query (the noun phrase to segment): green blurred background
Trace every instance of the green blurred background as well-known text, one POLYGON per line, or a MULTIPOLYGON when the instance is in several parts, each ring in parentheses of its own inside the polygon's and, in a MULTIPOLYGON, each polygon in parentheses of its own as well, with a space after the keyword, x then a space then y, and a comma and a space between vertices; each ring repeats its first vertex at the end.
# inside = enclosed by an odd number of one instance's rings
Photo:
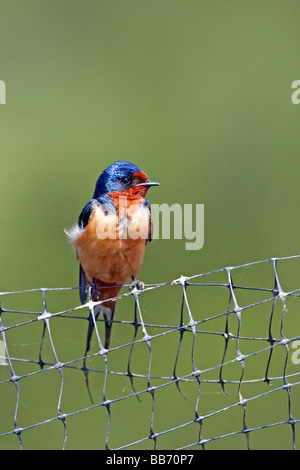
MULTIPOLYGON (((298 254, 300 224, 298 217, 300 202, 299 182, 300 107, 291 103, 291 83, 299 78, 300 4, 294 1, 264 0, 241 1, 167 0, 13 0, 0 0, 0 79, 6 82, 6 104, 0 108, 1 190, 1 291, 10 291, 44 287, 77 286, 79 266, 62 230, 75 222, 84 204, 91 198, 97 177, 104 168, 117 159, 131 160, 162 185, 148 192, 150 203, 205 203, 205 244, 201 251, 185 251, 185 240, 154 240, 148 248, 139 278, 148 284, 169 281, 183 274, 191 275, 262 259, 298 254)), ((103 447, 104 443, 91 428, 91 422, 105 438, 107 414, 103 407, 94 412, 78 415, 69 427, 68 448, 103 447)), ((53 385, 57 405, 58 373, 53 371, 53 381, 24 385, 23 425, 45 419, 29 404, 30 398, 45 407, 45 395, 53 385)), ((14 329, 6 337, 15 354, 37 358, 42 325, 35 323, 31 327, 14 329)), ((160 322, 174 324, 179 318, 181 298, 165 291, 147 298, 144 314, 148 324, 159 321, 150 307, 157 301, 164 312, 160 322), (170 303, 176 310, 176 321, 170 303)), ((69 358, 83 356, 85 331, 62 319, 57 326, 62 356, 69 350, 69 358), (78 334, 71 338, 70 331, 74 327, 78 334)), ((26 448, 58 448, 56 425, 63 434, 61 423, 56 422, 27 431, 26 448)), ((66 384, 64 403, 68 411, 89 405, 85 395, 84 404, 68 402, 68 394, 87 394, 75 373, 66 384)), ((9 403, 0 433, 12 429, 15 394, 13 384, 7 384, 0 401, 9 403)), ((2 298, 3 308, 37 310, 41 308, 41 297, 28 300, 28 295, 21 300, 17 297, 2 298)), ((182 423, 193 417, 197 389, 194 385, 192 401, 186 401, 174 390, 174 407, 183 409, 182 423), (190 414, 184 414, 184 408, 189 406, 190 414)), ((62 300, 52 293, 52 312, 78 304, 77 291, 72 291, 62 300)), ((288 447, 290 442, 260 434, 256 447, 288 447)), ((142 407, 149 406, 146 416, 151 416, 151 400, 144 395, 143 405, 133 398, 131 413, 143 417, 142 407)), ((215 447, 246 447, 243 436, 229 442, 216 440, 215 447)), ((294 263, 283 287, 295 286, 300 267, 294 263)), ((18 447, 17 436, 0 439, 1 449, 18 447)), ((125 432, 120 419, 111 446, 122 445, 117 435, 125 432)), ((187 444, 169 435, 168 448, 187 444)), ((149 418, 142 431, 135 424, 136 434, 141 437, 148 434, 149 418)), ((130 388, 127 382, 111 386, 117 396, 122 387, 130 388)), ((170 345, 161 341, 161 354, 167 356, 170 345)), ((161 391, 162 403, 171 403, 169 393, 161 391)), ((219 311, 226 311, 226 294, 219 302, 219 311)), ((160 424, 162 429, 172 426, 170 411, 165 423, 160 424)), ((264 284, 265 276, 253 278, 252 284, 264 284)), ((54 405, 45 415, 54 417, 57 412, 54 405)), ((270 271, 266 287, 272 287, 273 279, 270 271)), ((161 375, 171 374, 173 361, 167 371, 160 370, 161 375)), ((7 313, 3 324, 15 322, 7 313)), ((115 338, 122 334, 121 326, 116 326, 115 338)), ((210 402, 208 409, 226 406, 210 402)), ((266 316, 263 322, 267 336, 268 320, 266 316)), ((112 368, 121 364, 112 358, 112 368)), ((212 433, 221 434, 219 425, 212 433)), ((208 297, 203 309, 212 301, 208 297)), ((143 355, 148 358, 146 344, 143 355)), ((242 412, 239 408, 239 426, 242 412)))

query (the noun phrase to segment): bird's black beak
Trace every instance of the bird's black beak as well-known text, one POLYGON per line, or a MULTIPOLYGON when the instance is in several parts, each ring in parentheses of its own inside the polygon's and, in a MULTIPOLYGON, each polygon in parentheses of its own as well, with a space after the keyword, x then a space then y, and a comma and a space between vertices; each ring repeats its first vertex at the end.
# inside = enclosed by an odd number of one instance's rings
POLYGON ((135 186, 149 186, 147 187, 155 186, 159 186, 160 184, 160 183, 148 180, 146 180, 146 181, 142 183, 139 183, 135 186))

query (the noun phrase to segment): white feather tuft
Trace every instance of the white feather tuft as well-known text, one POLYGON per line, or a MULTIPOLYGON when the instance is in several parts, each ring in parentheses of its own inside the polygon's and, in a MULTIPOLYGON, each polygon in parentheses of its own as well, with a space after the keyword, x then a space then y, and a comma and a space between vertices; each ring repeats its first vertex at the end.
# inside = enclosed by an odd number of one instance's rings
POLYGON ((64 231, 68 238, 71 243, 75 242, 78 237, 82 234, 83 230, 83 229, 78 226, 78 224, 75 225, 69 229, 64 229, 64 231))

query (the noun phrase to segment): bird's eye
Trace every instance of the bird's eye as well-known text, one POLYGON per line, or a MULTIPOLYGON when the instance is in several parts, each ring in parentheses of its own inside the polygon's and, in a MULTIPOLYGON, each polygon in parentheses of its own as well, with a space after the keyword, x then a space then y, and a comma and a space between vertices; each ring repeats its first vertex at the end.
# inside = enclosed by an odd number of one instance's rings
POLYGON ((132 181, 132 178, 125 176, 120 179, 121 183, 125 185, 129 185, 132 181))

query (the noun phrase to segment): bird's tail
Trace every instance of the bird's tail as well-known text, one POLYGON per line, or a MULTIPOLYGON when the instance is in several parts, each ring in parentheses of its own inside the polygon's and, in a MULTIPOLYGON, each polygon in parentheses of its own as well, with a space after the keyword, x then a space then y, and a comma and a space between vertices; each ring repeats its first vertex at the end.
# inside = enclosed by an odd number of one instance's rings
MULTIPOLYGON (((105 349, 108 349, 109 347, 110 336, 113 318, 115 311, 116 305, 115 303, 110 307, 106 307, 102 304, 94 306, 94 314, 96 321, 100 313, 102 314, 105 321, 105 349)), ((94 328, 94 322, 93 318, 92 313, 90 313, 89 322, 86 345, 86 353, 89 352, 91 339, 94 328)))

